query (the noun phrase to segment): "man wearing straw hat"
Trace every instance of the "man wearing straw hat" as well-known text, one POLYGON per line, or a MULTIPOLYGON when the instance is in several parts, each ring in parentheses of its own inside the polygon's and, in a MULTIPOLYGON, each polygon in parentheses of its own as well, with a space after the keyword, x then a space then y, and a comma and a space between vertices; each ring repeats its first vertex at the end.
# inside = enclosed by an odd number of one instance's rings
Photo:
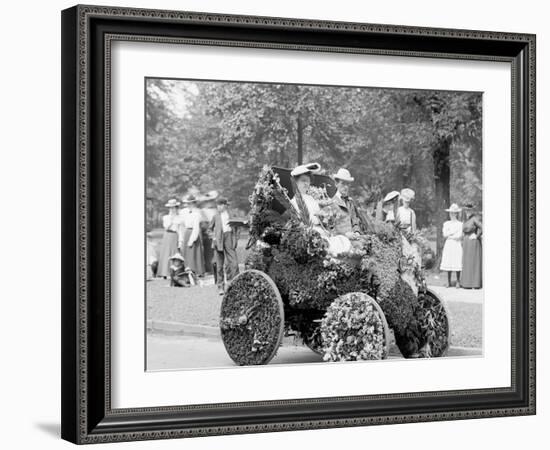
POLYGON ((359 210, 355 202, 349 195, 350 186, 354 179, 346 168, 340 168, 333 176, 336 185, 337 191, 333 198, 333 202, 339 209, 340 214, 334 229, 340 234, 355 233, 362 233, 366 232, 368 227, 367 220, 359 210))
POLYGON ((202 216, 201 229, 203 244, 205 268, 205 273, 213 273, 216 283, 216 259, 212 239, 210 235, 209 226, 213 218, 217 214, 216 200, 219 196, 218 192, 214 190, 211 190, 199 198, 199 205, 202 216))
POLYGON ((238 228, 232 225, 227 208, 228 204, 228 200, 223 197, 218 197, 216 201, 218 211, 212 219, 209 227, 212 234, 212 238, 216 262, 216 268, 217 272, 216 279, 219 294, 224 295, 225 282, 228 282, 236 276, 239 272, 238 262, 236 250, 238 239, 238 228))

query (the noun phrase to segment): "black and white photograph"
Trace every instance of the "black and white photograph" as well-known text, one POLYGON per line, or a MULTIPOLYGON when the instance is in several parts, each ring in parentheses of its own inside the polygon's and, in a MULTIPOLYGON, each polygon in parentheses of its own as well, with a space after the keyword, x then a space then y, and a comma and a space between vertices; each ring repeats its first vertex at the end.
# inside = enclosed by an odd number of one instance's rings
POLYGON ((146 371, 235 367, 239 366, 431 358, 467 358, 483 356, 483 94, 479 92, 276 83, 147 77, 145 81, 145 212, 146 371))
MULTIPOLYGON (((339 17, 341 5, 324 14, 315 2, 299 15, 276 15, 278 3, 264 15, 215 9, 153 9, 123 6, 75 5, 61 12, 61 313, 56 322, 40 317, 47 329, 60 332, 61 438, 79 444, 206 437, 242 445, 236 435, 250 435, 252 447, 289 448, 318 445, 311 437, 326 427, 326 448, 354 441, 352 428, 370 427, 356 442, 413 447, 447 444, 456 449, 485 443, 516 447, 533 440, 537 399, 536 256, 536 118, 537 26, 530 26, 519 9, 507 21, 481 5, 462 5, 440 23, 429 18, 440 10, 435 3, 423 11, 404 2, 381 17, 376 3, 339 17), (506 433, 515 422, 525 433, 506 433)), ((18 203, 38 198, 33 173, 27 191, 11 190, 18 203)), ((24 324, 25 315, 8 315, 8 323, 24 324)), ((25 234, 15 227, 14 244, 25 234)))

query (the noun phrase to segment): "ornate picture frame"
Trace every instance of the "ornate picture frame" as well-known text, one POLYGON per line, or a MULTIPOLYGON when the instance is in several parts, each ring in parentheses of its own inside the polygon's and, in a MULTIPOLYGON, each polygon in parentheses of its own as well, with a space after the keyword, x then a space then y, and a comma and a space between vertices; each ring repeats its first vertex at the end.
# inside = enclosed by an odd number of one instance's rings
POLYGON ((77 444, 339 427, 535 414, 535 35, 524 34, 323 21, 91 6, 79 6, 62 11, 62 437, 77 444), (511 386, 484 389, 292 399, 283 400, 118 409, 112 408, 111 307, 111 172, 111 44, 117 41, 152 42, 160 44, 186 44, 377 55, 506 62, 511 64, 512 205, 511 362, 511 386))

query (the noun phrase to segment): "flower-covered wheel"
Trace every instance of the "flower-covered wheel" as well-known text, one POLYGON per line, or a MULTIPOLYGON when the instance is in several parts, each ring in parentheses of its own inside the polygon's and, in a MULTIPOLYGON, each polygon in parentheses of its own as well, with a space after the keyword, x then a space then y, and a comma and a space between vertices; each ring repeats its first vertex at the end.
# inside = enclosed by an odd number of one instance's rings
POLYGON ((383 311, 373 298, 363 292, 352 292, 339 297, 330 304, 321 323, 321 334, 323 342, 324 361, 345 361, 386 359, 388 355, 390 339, 390 330, 383 311))
POLYGON ((247 270, 233 279, 229 285, 222 301, 220 319, 221 336, 228 355, 237 365, 256 365, 267 364, 275 355, 281 343, 284 330, 284 312, 282 299, 278 289, 269 276, 259 270, 247 270))
POLYGON ((421 346, 419 353, 419 357, 441 357, 446 355, 449 347, 449 341, 451 329, 450 322, 449 313, 445 304, 433 291, 428 289, 423 292, 419 292, 418 300, 419 306, 416 315, 418 325, 420 329, 420 336, 421 346))

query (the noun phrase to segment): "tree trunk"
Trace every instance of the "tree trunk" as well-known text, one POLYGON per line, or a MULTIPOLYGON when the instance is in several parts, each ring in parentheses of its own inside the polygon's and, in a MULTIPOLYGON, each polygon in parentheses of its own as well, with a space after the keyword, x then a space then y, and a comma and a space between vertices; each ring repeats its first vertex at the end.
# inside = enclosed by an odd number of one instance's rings
POLYGON ((297 164, 299 165, 303 164, 303 126, 301 118, 298 115, 297 120, 297 164))
POLYGON ((278 151, 277 158, 277 165, 279 165, 281 167, 288 167, 284 164, 286 163, 285 156, 286 156, 285 153, 286 153, 284 148, 280 148, 278 151))
POLYGON ((415 151, 411 148, 407 148, 407 152, 409 153, 410 157, 409 164, 404 166, 402 174, 402 188, 410 188, 412 179, 413 172, 415 165, 415 151))
POLYGON ((450 150, 450 139, 441 140, 438 146, 434 150, 433 157, 435 185, 436 225, 437 229, 436 248, 436 257, 437 267, 439 267, 444 240, 442 232, 443 223, 447 220, 448 215, 444 210, 450 206, 450 160, 449 156, 450 150))

